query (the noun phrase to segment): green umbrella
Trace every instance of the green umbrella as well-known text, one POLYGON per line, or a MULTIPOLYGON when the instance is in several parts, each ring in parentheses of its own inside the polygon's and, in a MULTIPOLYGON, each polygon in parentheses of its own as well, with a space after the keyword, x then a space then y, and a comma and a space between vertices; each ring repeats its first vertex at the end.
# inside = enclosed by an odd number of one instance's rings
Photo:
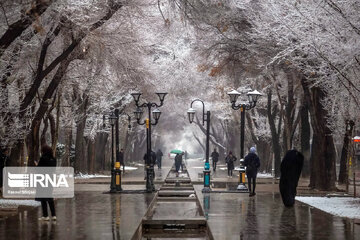
POLYGON ((175 150, 171 150, 170 153, 178 154, 182 154, 184 152, 182 150, 174 149, 175 150))

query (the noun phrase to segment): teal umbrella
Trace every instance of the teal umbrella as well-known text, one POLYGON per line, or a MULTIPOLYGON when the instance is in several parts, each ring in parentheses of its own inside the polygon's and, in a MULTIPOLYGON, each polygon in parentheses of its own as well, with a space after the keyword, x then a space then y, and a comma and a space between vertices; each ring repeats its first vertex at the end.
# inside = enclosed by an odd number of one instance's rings
POLYGON ((178 154, 182 154, 184 152, 182 150, 174 149, 175 150, 171 150, 170 153, 178 154))

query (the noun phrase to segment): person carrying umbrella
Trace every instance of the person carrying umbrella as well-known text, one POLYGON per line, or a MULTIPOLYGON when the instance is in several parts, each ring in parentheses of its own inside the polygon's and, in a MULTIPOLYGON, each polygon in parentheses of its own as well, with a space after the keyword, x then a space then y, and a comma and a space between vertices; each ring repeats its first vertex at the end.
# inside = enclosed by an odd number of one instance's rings
POLYGON ((182 162, 182 155, 178 153, 177 152, 175 159, 175 169, 178 177, 178 173, 182 162))

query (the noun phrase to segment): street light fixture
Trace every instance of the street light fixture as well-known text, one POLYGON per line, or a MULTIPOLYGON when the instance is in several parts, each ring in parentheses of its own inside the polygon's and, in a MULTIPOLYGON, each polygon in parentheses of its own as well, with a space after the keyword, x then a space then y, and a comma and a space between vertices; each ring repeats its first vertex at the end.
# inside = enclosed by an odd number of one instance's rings
POLYGON ((189 108, 187 112, 188 114, 189 122, 192 123, 194 119, 195 113, 196 112, 195 109, 191 108, 189 108))
POLYGON ((229 95, 230 99, 231 107, 235 110, 241 109, 241 128, 240 149, 240 162, 239 179, 239 183, 237 189, 239 190, 243 190, 248 191, 247 187, 244 185, 245 179, 245 170, 243 165, 244 153, 244 143, 245 121, 245 111, 254 108, 259 98, 262 94, 256 90, 247 92, 248 102, 249 103, 242 102, 237 105, 236 104, 237 99, 242 94, 235 90, 231 91, 227 93, 229 95))
POLYGON ((158 96, 161 103, 163 102, 165 97, 167 94, 168 93, 163 92, 159 92, 155 94, 159 95, 158 96))
POLYGON ((207 111, 205 115, 205 105, 203 101, 199 99, 194 99, 191 103, 190 107, 187 112, 190 124, 191 123, 193 122, 196 111, 192 107, 193 103, 197 101, 201 102, 203 106, 203 122, 202 124, 203 126, 206 120, 206 159, 204 169, 204 187, 201 192, 209 192, 211 191, 210 186, 210 173, 209 154, 209 142, 210 122, 210 111, 207 111))
POLYGON ((106 115, 111 126, 111 176, 110 193, 112 193, 122 191, 121 182, 121 175, 119 153, 119 117, 122 115, 127 115, 128 117, 128 128, 131 128, 131 118, 126 112, 120 113, 119 109, 115 109, 115 110, 107 113, 103 115, 103 127, 107 126, 105 125, 106 115), (116 163, 114 160, 114 134, 115 136, 116 156, 116 163), (115 134, 114 133, 114 125, 115 127, 115 134))
POLYGON ((130 95, 132 95, 136 103, 138 103, 139 99, 140 99, 141 93, 133 93, 130 95))
POLYGON ((155 120, 156 121, 158 121, 159 120, 161 115, 161 111, 160 110, 156 108, 156 109, 152 111, 153 117, 155 120))
POLYGON ((137 121, 141 121, 140 120, 142 116, 143 112, 141 108, 137 108, 135 112, 134 110, 134 114, 137 121))
POLYGON ((156 93, 160 100, 160 104, 152 102, 139 103, 140 99, 141 93, 134 93, 130 94, 133 96, 137 109, 134 112, 135 117, 139 125, 146 125, 147 141, 147 149, 146 170, 146 191, 151 192, 155 191, 154 182, 153 180, 154 176, 154 163, 151 159, 151 126, 157 124, 160 118, 162 112, 158 108, 162 106, 167 93, 163 92, 156 93), (143 113, 142 108, 148 108, 148 117, 145 121, 141 122, 141 118, 143 113), (152 116, 155 120, 154 124, 151 120, 152 116), (152 112, 151 107, 156 107, 152 112))

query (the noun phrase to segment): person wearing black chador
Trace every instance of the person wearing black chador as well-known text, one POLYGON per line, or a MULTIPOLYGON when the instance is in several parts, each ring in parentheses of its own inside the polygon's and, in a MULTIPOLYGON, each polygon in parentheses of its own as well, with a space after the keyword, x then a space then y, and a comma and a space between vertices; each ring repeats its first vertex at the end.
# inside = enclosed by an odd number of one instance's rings
MULTIPOLYGON (((39 167, 56 167, 56 160, 54 156, 53 157, 53 152, 51 147, 47 145, 43 145, 41 151, 41 157, 37 165, 39 167)), ((40 201, 42 207, 43 217, 39 218, 39 220, 43 220, 48 221, 49 219, 47 206, 49 205, 49 207, 51 212, 52 220, 56 220, 55 206, 53 198, 35 198, 35 200, 40 201)))
POLYGON ((281 195, 284 205, 288 207, 292 207, 295 202, 296 190, 302 169, 304 160, 304 156, 301 153, 294 149, 295 150, 288 150, 281 163, 281 174, 279 186, 281 195))

